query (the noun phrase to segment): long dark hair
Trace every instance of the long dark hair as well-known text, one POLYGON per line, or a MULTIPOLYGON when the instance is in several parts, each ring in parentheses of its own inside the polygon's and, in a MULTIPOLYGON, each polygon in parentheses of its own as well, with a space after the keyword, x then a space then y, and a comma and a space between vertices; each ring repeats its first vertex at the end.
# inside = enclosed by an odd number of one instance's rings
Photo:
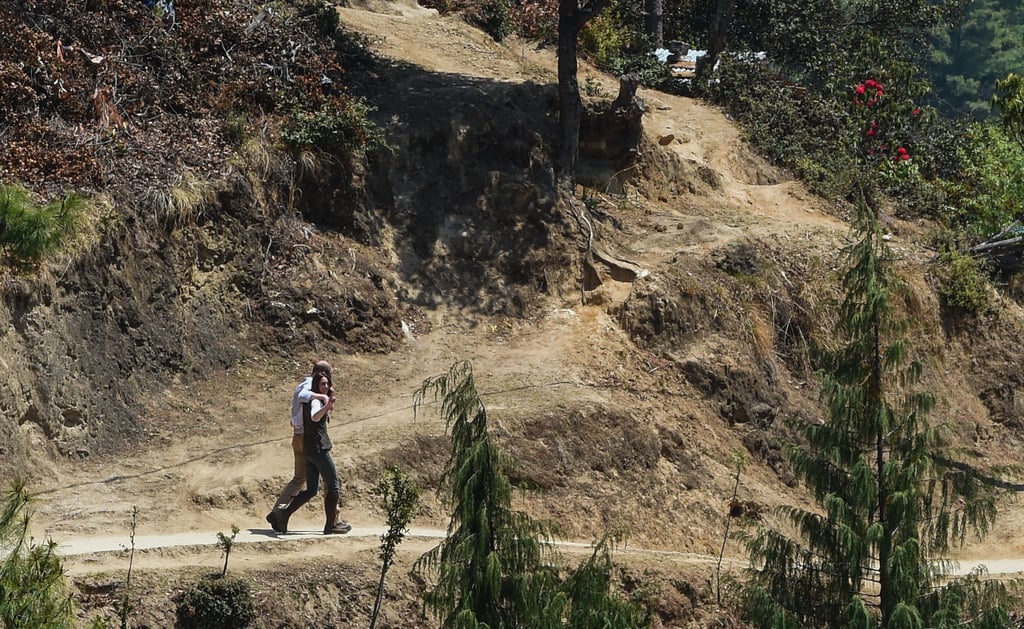
POLYGON ((328 389, 329 392, 333 390, 333 385, 330 373, 325 371, 321 372, 318 372, 313 375, 312 388, 313 392, 320 393, 319 386, 319 381, 323 378, 327 379, 328 389))

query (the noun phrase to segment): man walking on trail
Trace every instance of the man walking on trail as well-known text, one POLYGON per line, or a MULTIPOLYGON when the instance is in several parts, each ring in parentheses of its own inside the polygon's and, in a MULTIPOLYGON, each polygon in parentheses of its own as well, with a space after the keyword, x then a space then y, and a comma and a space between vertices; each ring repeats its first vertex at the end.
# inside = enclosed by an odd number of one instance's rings
POLYGON ((312 391, 312 384, 317 377, 324 375, 330 378, 333 370, 330 364, 324 360, 320 360, 314 365, 310 376, 303 379, 295 388, 292 401, 290 422, 293 430, 292 445, 294 460, 294 471, 292 479, 286 484, 266 518, 276 532, 281 533, 286 532, 278 529, 277 522, 274 511, 282 511, 287 508, 292 499, 304 489, 306 484, 306 464, 303 449, 303 424, 302 405, 314 399, 318 399, 323 404, 327 404, 330 398, 326 395, 312 391))

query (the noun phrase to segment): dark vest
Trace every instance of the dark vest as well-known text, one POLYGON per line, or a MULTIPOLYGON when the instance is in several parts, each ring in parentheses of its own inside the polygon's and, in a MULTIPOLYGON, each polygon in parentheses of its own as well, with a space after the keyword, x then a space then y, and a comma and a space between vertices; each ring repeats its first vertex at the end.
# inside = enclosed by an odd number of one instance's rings
POLYGON ((311 403, 303 403, 302 408, 304 432, 303 437, 303 445, 305 453, 319 453, 332 450, 332 443, 328 434, 327 425, 330 419, 329 414, 325 414, 321 421, 317 422, 312 420, 311 403))

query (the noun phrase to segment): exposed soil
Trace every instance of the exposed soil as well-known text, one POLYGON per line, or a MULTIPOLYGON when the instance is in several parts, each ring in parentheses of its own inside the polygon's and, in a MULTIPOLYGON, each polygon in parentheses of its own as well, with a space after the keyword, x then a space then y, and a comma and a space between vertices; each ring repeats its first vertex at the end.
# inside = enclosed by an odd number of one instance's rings
MULTIPOLYGON (((351 58, 345 74, 355 93, 373 102, 392 146, 337 176, 289 170, 305 195, 280 216, 268 220, 258 183, 218 189, 219 201, 149 244, 159 262, 137 266, 148 257, 125 257, 123 302, 105 306, 125 316, 98 317, 94 328, 39 335, 55 351, 16 359, 55 367, 69 353, 75 369, 97 364, 91 387, 105 381, 123 416, 124 439, 102 438, 89 423, 20 420, 6 448, 20 456, 36 499, 32 531, 78 550, 65 563, 83 604, 82 617, 110 614, 127 566, 126 553, 87 552, 89 538, 129 537, 132 508, 138 507, 137 535, 148 540, 189 532, 209 535, 209 545, 142 549, 134 556, 133 591, 136 626, 172 626, 174 588, 222 565, 214 537, 237 524, 251 541, 268 532, 263 515, 291 472, 287 414, 291 389, 318 357, 332 360, 343 402, 331 422, 346 519, 366 534, 342 538, 244 543, 231 553, 229 569, 254 583, 263 626, 362 626, 372 604, 377 566, 375 532, 385 521, 371 489, 381 469, 396 463, 411 470, 427 490, 435 488, 448 450, 443 423, 430 403, 413 412, 413 393, 425 378, 443 373, 456 361, 470 361, 496 438, 522 464, 514 480, 540 489, 517 497, 517 507, 559 523, 567 540, 586 543, 613 529, 627 530, 627 544, 616 553, 626 584, 653 583, 657 627, 740 626, 731 613, 714 605, 715 564, 730 507, 763 518, 777 503, 808 504, 781 461, 782 416, 819 416, 808 348, 828 342, 839 250, 849 230, 842 213, 754 154, 725 114, 699 101, 640 90, 648 107, 641 161, 620 195, 580 189, 589 206, 584 220, 558 204, 550 177, 549 137, 553 137, 555 51, 513 39, 499 44, 458 20, 402 4, 338 9, 343 28, 367 35, 365 46, 383 59, 351 58), (737 454, 748 458, 733 502, 737 454), (167 293, 175 307, 148 306, 167 293), (257 234, 257 220, 274 225, 257 234)), ((975 465, 992 468, 1013 462, 1022 427, 1016 393, 1024 373, 1008 339, 1019 339, 1021 315, 1018 304, 1004 299, 992 319, 953 326, 930 284, 924 226, 892 220, 892 243, 916 292, 907 310, 919 317, 918 345, 935 359, 926 382, 946 398, 940 414, 975 465)), ((383 627, 433 626, 420 617, 411 563, 436 540, 425 534, 408 540, 390 580, 383 627)), ((1024 523, 1008 502, 992 537, 963 551, 973 559, 1024 555, 1024 523)), ((119 257, 87 253, 68 276, 36 283, 62 295, 110 295, 89 283, 119 275, 99 266, 119 257)), ((104 408, 91 393, 76 393, 74 372, 62 376, 58 403, 88 419, 104 408)), ((596 104, 614 96, 618 82, 584 65, 581 71, 596 104)), ((442 531, 448 524, 443 506, 430 493, 414 527, 442 531)), ((24 364, 8 392, 12 417, 28 413, 14 389, 38 390, 24 364)), ((51 303, 26 288, 22 312, 44 317, 51 303)), ((293 519, 300 531, 320 527, 319 500, 293 519)), ((7 313, 25 333, 3 345, 18 352, 32 332, 31 318, 7 313)), ((742 548, 730 539, 723 570, 734 574, 742 564, 742 548)), ((126 241, 143 248, 152 237, 142 228, 126 241)), ((569 561, 584 549, 562 548, 569 561)))

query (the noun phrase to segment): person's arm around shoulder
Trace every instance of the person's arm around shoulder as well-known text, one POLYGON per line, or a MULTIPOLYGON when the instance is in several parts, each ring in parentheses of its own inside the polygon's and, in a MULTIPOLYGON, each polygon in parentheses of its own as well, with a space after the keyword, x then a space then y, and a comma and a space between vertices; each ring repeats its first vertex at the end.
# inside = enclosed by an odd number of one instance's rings
POLYGON ((330 400, 326 403, 321 402, 320 398, 326 398, 329 396, 318 394, 316 399, 311 400, 311 419, 315 422, 319 422, 334 408, 334 401, 330 400))
POLYGON ((328 396, 323 394, 312 392, 312 378, 306 378, 299 386, 298 390, 296 392, 296 398, 301 403, 307 403, 318 399, 322 404, 326 404, 329 400, 328 396))

